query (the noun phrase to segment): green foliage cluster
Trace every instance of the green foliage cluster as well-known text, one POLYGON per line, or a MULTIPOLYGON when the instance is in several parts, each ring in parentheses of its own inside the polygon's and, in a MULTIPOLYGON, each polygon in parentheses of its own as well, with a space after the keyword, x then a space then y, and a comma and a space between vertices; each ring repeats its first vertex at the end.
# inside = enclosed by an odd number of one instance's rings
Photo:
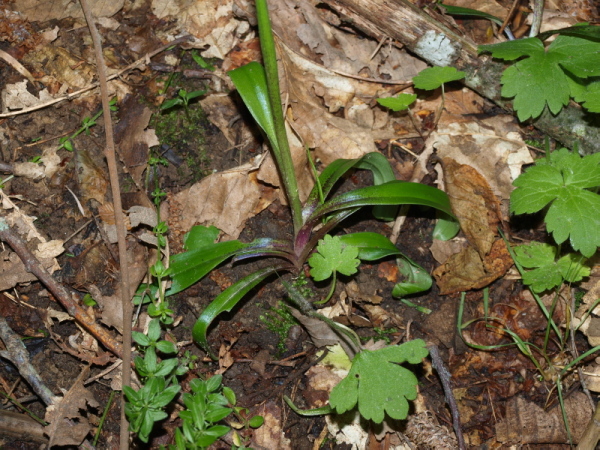
MULTIPOLYGON (((207 448, 220 438, 231 431, 231 427, 221 422, 232 414, 240 421, 234 424, 239 428, 259 428, 265 420, 260 416, 254 416, 247 419, 248 409, 235 406, 237 401, 235 394, 230 388, 222 385, 222 375, 216 375, 206 380, 196 378, 190 382, 191 393, 183 393, 182 398, 186 409, 179 413, 183 425, 175 430, 175 445, 170 445, 169 450, 194 450, 207 448)), ((236 432, 234 439, 235 449, 247 449, 236 432)))
POLYGON ((501 80, 502 86, 501 96, 514 99, 513 106, 520 121, 540 116, 546 107, 554 114, 558 114, 571 98, 580 103, 591 112, 600 112, 600 88, 598 78, 600 74, 600 45, 598 27, 591 26, 576 26, 544 33, 540 36, 488 45, 479 46, 479 53, 490 53, 493 57, 507 61, 517 61, 504 71, 501 80), (555 33, 561 33, 551 44, 546 47, 543 40, 555 33))
POLYGON ((287 306, 280 300, 277 307, 269 308, 271 309, 259 317, 259 318, 271 332, 277 334, 279 339, 277 347, 280 354, 284 353, 286 349, 285 342, 288 336, 290 330, 293 326, 298 324, 298 322, 290 312, 287 306))
POLYGON ((515 248, 515 256, 518 263, 528 270, 522 280, 536 292, 541 292, 558 286, 564 282, 576 283, 591 272, 586 260, 595 254, 600 243, 600 195, 596 192, 600 184, 600 153, 582 157, 577 153, 563 148, 548 154, 546 158, 541 159, 515 180, 514 184, 516 188, 511 195, 511 213, 516 214, 531 214, 544 210, 547 231, 551 234, 558 246, 536 243, 515 248), (575 252, 561 253, 561 244, 568 243, 575 252))

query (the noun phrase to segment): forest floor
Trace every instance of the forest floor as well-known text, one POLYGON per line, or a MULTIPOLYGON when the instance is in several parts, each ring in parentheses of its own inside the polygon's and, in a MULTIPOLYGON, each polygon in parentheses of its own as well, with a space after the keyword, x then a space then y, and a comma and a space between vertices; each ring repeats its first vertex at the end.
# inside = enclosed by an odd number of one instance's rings
MULTIPOLYGON (((219 1, 198 2, 194 7, 157 1, 112 2, 110 12, 98 0, 96 7, 109 74, 140 60, 140 66, 120 74, 109 86, 117 101, 112 116, 115 127, 123 208, 132 223, 140 211, 155 212, 151 194, 158 187, 166 193, 160 210, 169 227, 170 255, 182 252, 184 236, 194 224, 213 225, 221 230, 220 240, 291 237, 291 219, 261 135, 234 90, 225 72, 261 56, 248 3, 223 1, 226 12, 214 20, 219 1), (186 107, 160 108, 181 92, 206 91, 186 107), (203 37, 170 47, 164 44, 186 33, 203 37), (150 157, 165 157, 169 164, 149 171, 150 157), (199 55, 214 68, 201 68, 199 55)), ((559 407, 554 370, 592 347, 580 332, 567 342, 552 333, 546 342, 547 320, 510 261, 497 257, 498 267, 476 277, 471 268, 447 265, 448 257, 466 246, 464 235, 444 244, 434 241, 435 214, 427 209, 410 208, 395 243, 400 251, 436 277, 432 288, 403 302, 391 295, 395 285, 404 279, 393 257, 361 265, 357 276, 339 278, 333 298, 319 309, 326 315, 353 328, 364 342, 382 341, 389 346, 418 338, 438 347, 452 380, 452 389, 468 448, 569 448, 562 411, 568 414, 572 436, 581 436, 594 409, 577 372, 562 380, 564 408, 559 407), (517 347, 510 333, 529 344, 517 347), (494 351, 477 350, 475 346, 495 347, 494 351)), ((122 318, 118 293, 119 267, 109 182, 104 155, 105 141, 99 93, 95 90, 64 96, 91 87, 96 79, 92 43, 80 11, 54 7, 37 8, 18 0, 0 7, 0 88, 3 92, 0 119, 0 157, 6 174, 1 184, 2 216, 11 216, 19 233, 56 280, 82 297, 89 292, 97 304, 81 306, 119 343, 122 318), (22 64, 28 71, 29 83, 17 69, 22 64)), ((440 91, 421 92, 412 113, 392 113, 377 105, 376 98, 390 96, 427 65, 388 41, 383 46, 345 26, 334 27, 331 10, 308 1, 302 6, 284 0, 272 2, 275 29, 284 48, 282 89, 294 121, 293 129, 311 149, 319 171, 336 158, 356 158, 372 150, 386 155, 399 179, 441 187, 453 176, 450 160, 475 169, 495 196, 499 208, 497 223, 511 243, 547 240, 541 217, 509 218, 508 203, 514 177, 544 151, 544 136, 456 82, 446 86, 443 112, 440 91)), ((223 374, 223 384, 236 392, 237 404, 266 419, 263 427, 239 431, 249 447, 270 449, 357 448, 457 448, 452 414, 439 379, 428 360, 413 369, 420 383, 407 421, 387 421, 385 429, 347 417, 297 415, 281 400, 285 394, 301 408, 322 407, 339 376, 320 362, 319 349, 286 308, 286 289, 277 281, 262 285, 229 313, 218 316, 207 337, 219 360, 213 361, 193 342, 191 331, 199 315, 221 291, 267 260, 224 264, 201 281, 169 299, 176 320, 165 337, 197 360, 179 382, 186 393, 193 378, 223 374)), ((0 265, 0 315, 26 346, 31 362, 54 395, 74 394, 89 400, 71 417, 90 443, 98 432, 97 449, 118 449, 121 403, 110 395, 121 387, 118 360, 68 315, 52 293, 31 274, 7 245, 2 246, 0 265)), ((1 411, 48 418, 47 406, 36 396, 15 365, 4 360, 0 367, 1 411)), ((145 236, 152 230, 151 220, 143 219, 127 231, 133 290, 143 282, 155 251, 145 236)), ((0 448, 37 449, 48 440, 36 422, 19 434, 0 420, 0 448)), ((569 320, 572 295, 582 296, 597 281, 594 273, 576 292, 568 289, 542 297, 547 306, 560 297, 552 318, 562 331, 569 320)), ((173 443, 180 405, 154 429, 149 445, 134 441, 134 448, 155 448, 173 443)), ((374 220, 366 207, 344 224, 344 231, 368 231, 390 236, 393 225, 374 220)), ((493 39, 487 20, 457 20, 456 27, 479 44, 493 39)), ((340 182, 337 193, 373 183, 370 173, 357 171, 340 182)), ((330 285, 308 280, 302 291, 315 301, 326 297, 330 285)), ((71 445, 69 425, 52 430, 55 445, 71 445)), ((304 168, 299 174, 302 196, 313 186, 312 174, 304 168)), ((513 2, 483 2, 503 18, 513 2)), ((134 330, 144 331, 145 306, 136 311, 134 330)), ((210 448, 231 448, 231 434, 210 448)), ((593 354, 580 367, 595 363, 593 354)), ((296 155, 306 155, 300 143, 296 155)))

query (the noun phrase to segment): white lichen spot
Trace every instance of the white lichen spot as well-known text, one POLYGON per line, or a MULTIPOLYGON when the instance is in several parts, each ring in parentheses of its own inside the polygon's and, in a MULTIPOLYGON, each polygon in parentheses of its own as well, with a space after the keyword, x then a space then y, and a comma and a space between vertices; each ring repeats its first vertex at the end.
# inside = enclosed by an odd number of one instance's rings
POLYGON ((415 47, 415 52, 427 60, 434 65, 443 67, 451 65, 458 57, 460 47, 456 47, 444 34, 429 30, 424 35, 417 43, 415 47))
POLYGON ((572 129, 573 134, 574 134, 579 137, 584 137, 586 133, 586 129, 584 125, 582 124, 575 124, 572 129))

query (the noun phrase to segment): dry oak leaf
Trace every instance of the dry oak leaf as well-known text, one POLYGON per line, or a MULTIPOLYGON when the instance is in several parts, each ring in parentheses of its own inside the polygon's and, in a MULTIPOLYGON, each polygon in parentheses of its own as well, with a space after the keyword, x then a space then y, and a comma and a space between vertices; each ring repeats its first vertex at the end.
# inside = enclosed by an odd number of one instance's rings
POLYGON ((433 272, 442 295, 484 287, 503 275, 513 263, 503 239, 496 239, 498 226, 501 222, 500 203, 484 177, 475 169, 468 165, 460 164, 450 158, 443 158, 442 163, 446 187, 453 212, 457 217, 468 242, 468 246, 452 256, 433 272))
POLYGON ((169 217, 172 218, 169 225, 181 230, 188 230, 196 224, 205 225, 213 225, 223 231, 229 239, 236 239, 241 232, 247 219, 252 217, 271 204, 276 197, 276 190, 257 181, 256 170, 262 161, 262 157, 257 163, 248 164, 226 171, 212 174, 185 190, 175 195, 170 203, 169 217))
MULTIPOLYGON (((558 405, 548 411, 520 397, 513 398, 507 402, 505 419, 496 424, 496 438, 498 442, 516 444, 566 444, 568 441, 560 406, 558 405)), ((564 408, 567 416, 571 434, 575 444, 579 441, 591 417, 593 412, 587 397, 583 392, 576 392, 564 400, 564 408)))
POLYGON ((483 288, 505 274, 508 269, 512 266, 513 262, 503 240, 498 238, 493 244, 490 252, 483 261, 475 248, 469 246, 459 253, 451 256, 446 262, 434 270, 433 274, 440 290, 440 294, 444 295, 461 292, 466 290, 483 288))
POLYGON ((72 445, 77 446, 81 444, 91 429, 88 419, 82 415, 82 411, 87 411, 88 405, 97 409, 99 405, 91 391, 90 391, 83 386, 83 381, 89 372, 89 367, 85 367, 71 388, 59 402, 48 407, 44 420, 50 424, 44 428, 44 432, 49 436, 50 440, 48 448, 55 446, 63 446, 72 445))

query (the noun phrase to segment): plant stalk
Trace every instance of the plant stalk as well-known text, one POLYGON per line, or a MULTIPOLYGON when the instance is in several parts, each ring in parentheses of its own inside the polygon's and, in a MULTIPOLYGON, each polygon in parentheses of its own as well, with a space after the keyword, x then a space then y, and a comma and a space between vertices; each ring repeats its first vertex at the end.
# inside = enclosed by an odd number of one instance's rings
POLYGON ((278 167, 285 192, 291 209, 295 236, 299 233, 302 223, 302 207, 299 196, 297 180, 290 149, 285 126, 285 121, 281 102, 276 51, 268 9, 267 0, 256 0, 257 19, 269 96, 269 102, 272 110, 277 142, 277 146, 273 146, 273 154, 278 167))

